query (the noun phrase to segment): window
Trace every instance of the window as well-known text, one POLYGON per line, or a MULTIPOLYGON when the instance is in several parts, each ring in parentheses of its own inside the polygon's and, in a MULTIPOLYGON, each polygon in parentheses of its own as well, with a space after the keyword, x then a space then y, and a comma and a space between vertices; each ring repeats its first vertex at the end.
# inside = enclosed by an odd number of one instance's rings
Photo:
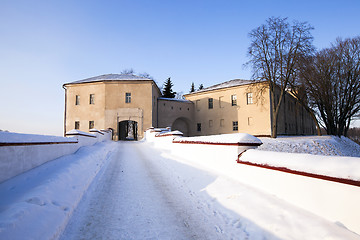
POLYGON ((220 127, 224 127, 224 119, 220 119, 220 127))
POLYGON ((238 129, 238 121, 233 121, 233 131, 237 131, 238 129))
POLYGON ((247 93, 247 102, 248 106, 249 104, 253 104, 253 94, 251 93, 247 93))
POLYGON ((253 125, 253 118, 252 117, 248 117, 248 124, 249 126, 253 125))
POLYGON ((126 93, 125 103, 131 103, 131 93, 126 93))
POLYGON ((89 121, 89 129, 93 129, 94 127, 94 121, 89 121))
POLYGON ((222 101, 223 103, 223 96, 219 97, 219 108, 223 108, 224 107, 222 101))
POLYGON ((200 100, 196 100, 196 107, 197 111, 200 111, 200 100))
POLYGON ((76 105, 80 105, 80 95, 76 95, 75 104, 76 105))
POLYGON ((80 129, 80 122, 79 121, 75 121, 75 129, 78 129, 76 130, 80 129))
POLYGON ((89 104, 95 104, 94 101, 95 94, 90 94, 90 99, 89 104))
POLYGON ((211 128, 213 125, 213 120, 209 120, 209 127, 211 128))
POLYGON ((236 106, 237 104, 237 99, 236 95, 231 95, 231 100, 232 106, 236 106))
POLYGON ((201 132, 201 123, 197 123, 197 131, 200 132, 201 132))
POLYGON ((208 101, 208 107, 209 109, 213 109, 213 98, 209 98, 208 101))

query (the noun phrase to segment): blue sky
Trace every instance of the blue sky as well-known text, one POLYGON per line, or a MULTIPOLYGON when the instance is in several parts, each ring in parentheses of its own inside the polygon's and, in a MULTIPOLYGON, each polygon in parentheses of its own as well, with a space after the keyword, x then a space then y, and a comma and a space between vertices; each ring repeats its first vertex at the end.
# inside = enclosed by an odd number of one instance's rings
POLYGON ((107 1, 37 1, 1 0, 0 5, 0 81, 1 85, 0 102, 0 129, 17 132, 63 135, 64 91, 61 87, 63 83, 109 73, 118 73, 127 68, 132 68, 138 73, 146 72, 153 76, 160 86, 168 77, 172 77, 174 91, 188 93, 192 82, 197 86, 202 83, 205 87, 236 78, 251 79, 251 70, 242 67, 248 60, 246 53, 249 43, 248 32, 264 23, 266 19, 272 16, 287 17, 291 20, 308 21, 313 27, 314 45, 319 49, 327 47, 338 37, 352 37, 360 35, 360 1, 356 0, 330 1, 291 1, 186 1, 129 0, 107 1))

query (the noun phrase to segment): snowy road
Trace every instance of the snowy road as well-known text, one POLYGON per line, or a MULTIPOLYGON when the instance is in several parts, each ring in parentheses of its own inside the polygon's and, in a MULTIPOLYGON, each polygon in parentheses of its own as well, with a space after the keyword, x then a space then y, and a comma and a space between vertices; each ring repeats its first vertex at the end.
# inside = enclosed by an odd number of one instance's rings
POLYGON ((178 192, 163 179, 162 172, 152 162, 156 157, 147 155, 148 151, 143 151, 139 143, 118 143, 118 149, 106 166, 99 174, 79 205, 63 234, 61 239, 203 239, 216 238, 217 233, 214 227, 204 226, 204 222, 199 215, 195 214, 194 210, 178 192))
POLYGON ((145 142, 120 142, 114 144, 114 151, 87 191, 75 211, 60 239, 236 239, 360 239, 359 235, 354 234, 341 226, 296 207, 274 196, 243 184, 219 172, 215 172, 203 165, 198 165, 191 161, 171 155, 167 150, 160 150, 145 142))

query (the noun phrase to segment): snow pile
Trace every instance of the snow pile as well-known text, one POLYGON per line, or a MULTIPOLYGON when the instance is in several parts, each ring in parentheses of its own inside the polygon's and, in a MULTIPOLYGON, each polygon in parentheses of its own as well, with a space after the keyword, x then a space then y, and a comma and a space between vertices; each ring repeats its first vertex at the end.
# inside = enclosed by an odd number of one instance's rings
POLYGON ((74 154, 68 155, 46 163, 40 166, 0 184, 0 239, 24 239, 24 235, 28 239, 54 239, 59 235, 65 226, 74 209, 93 180, 111 154, 115 143, 109 142, 104 142, 90 146, 81 148, 74 154))
MULTIPOLYGON (((66 135, 81 135, 91 137, 97 137, 93 134, 81 131, 74 129, 72 130, 71 130, 67 132, 66 131, 66 135)), ((90 132, 92 130, 91 128, 90 132)))
POLYGON ((156 137, 171 136, 182 136, 183 134, 183 133, 177 130, 173 131, 168 131, 159 133, 155 135, 156 137))
POLYGON ((324 156, 308 154, 292 153, 275 152, 255 150, 251 149, 242 154, 240 158, 241 161, 255 163, 257 164, 275 167, 286 168, 292 170, 339 178, 346 179, 350 179, 356 181, 360 181, 360 158, 352 157, 330 156, 324 156))
POLYGON ((76 139, 63 137, 55 136, 40 135, 32 134, 25 134, 9 132, 0 131, 0 143, 37 143, 58 142, 75 142, 76 144, 77 140, 76 139))
POLYGON ((209 143, 239 143, 252 144, 256 144, 260 145, 262 144, 261 140, 249 134, 245 133, 234 133, 232 134, 211 135, 209 136, 189 137, 176 138, 175 141, 178 142, 190 142, 209 143))
POLYGON ((296 153, 305 153, 318 155, 337 156, 341 156, 360 157, 360 145, 345 137, 325 136, 299 136, 295 137, 279 137, 275 139, 269 138, 260 138, 263 143, 263 145, 258 148, 258 150, 271 151, 281 152, 296 153))

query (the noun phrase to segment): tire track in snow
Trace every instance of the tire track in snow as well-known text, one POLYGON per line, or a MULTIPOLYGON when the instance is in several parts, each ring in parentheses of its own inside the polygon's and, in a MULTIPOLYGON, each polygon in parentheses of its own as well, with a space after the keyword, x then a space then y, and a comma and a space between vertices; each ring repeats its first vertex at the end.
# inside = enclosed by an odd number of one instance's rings
POLYGON ((91 186, 76 210, 63 234, 61 239, 208 239, 214 233, 206 232, 209 228, 201 226, 203 219, 197 219, 191 208, 188 210, 183 198, 172 191, 172 186, 168 185, 158 169, 149 161, 157 156, 149 156, 141 150, 138 143, 121 142, 117 145, 118 149, 91 186))

